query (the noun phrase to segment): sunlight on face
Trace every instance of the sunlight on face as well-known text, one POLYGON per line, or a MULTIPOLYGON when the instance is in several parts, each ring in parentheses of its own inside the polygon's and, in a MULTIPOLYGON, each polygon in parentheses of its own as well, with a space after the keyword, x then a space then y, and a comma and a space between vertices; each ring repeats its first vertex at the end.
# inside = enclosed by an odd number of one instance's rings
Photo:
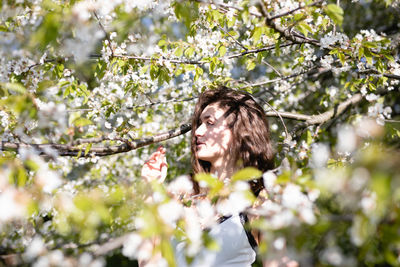
POLYGON ((231 157, 229 153, 229 146, 231 145, 233 138, 232 132, 227 124, 227 119, 224 117, 225 109, 219 107, 217 102, 207 106, 203 111, 200 117, 201 125, 195 130, 196 142, 196 147, 197 155, 200 160, 208 161, 214 166, 219 164, 223 161, 229 161, 231 157))

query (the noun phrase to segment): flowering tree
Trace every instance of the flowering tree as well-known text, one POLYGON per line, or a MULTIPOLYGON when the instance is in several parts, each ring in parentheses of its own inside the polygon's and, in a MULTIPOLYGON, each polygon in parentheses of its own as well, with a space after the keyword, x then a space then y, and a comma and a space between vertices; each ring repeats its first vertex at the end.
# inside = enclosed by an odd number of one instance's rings
POLYGON ((128 264, 138 258, 148 259, 161 252, 158 265, 176 265, 170 239, 187 240, 186 253, 189 260, 203 247, 217 249, 201 228, 213 226, 215 216, 233 211, 245 211, 256 217, 250 226, 263 232, 258 262, 288 257, 306 265, 399 265, 400 187, 399 118, 400 43, 398 18, 399 8, 397 1, 313 1, 306 0, 268 1, 163 1, 93 0, 73 1, 51 0, 0 1, 0 132, 1 136, 0 181, 0 251, 2 263, 7 265, 32 264, 43 266, 63 264, 67 266, 83 265, 128 264), (204 90, 222 85, 252 93, 269 117, 277 154, 275 170, 263 174, 252 168, 240 170, 227 185, 206 174, 195 176, 202 186, 209 187, 209 200, 199 201, 197 213, 184 207, 192 205, 190 198, 177 201, 173 195, 191 189, 190 180, 184 175, 190 173, 190 116, 198 94, 204 90), (160 143, 166 148, 169 168, 166 185, 144 182, 140 177, 141 166, 160 143), (257 200, 250 194, 244 181, 262 175, 267 190, 257 200), (154 247, 147 245, 156 239, 154 247))

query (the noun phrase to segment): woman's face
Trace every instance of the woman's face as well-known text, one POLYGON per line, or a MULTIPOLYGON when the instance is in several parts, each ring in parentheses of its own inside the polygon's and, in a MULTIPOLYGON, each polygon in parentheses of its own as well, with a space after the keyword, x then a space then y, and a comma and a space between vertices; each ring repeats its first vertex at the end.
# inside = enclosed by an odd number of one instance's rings
POLYGON ((209 105, 205 108, 200 116, 200 126, 195 130, 196 144, 196 151, 198 159, 210 162, 214 166, 222 161, 228 161, 232 155, 229 155, 229 147, 233 140, 233 135, 231 130, 228 126, 227 120, 224 116, 226 110, 218 106, 218 103, 214 103, 209 105))

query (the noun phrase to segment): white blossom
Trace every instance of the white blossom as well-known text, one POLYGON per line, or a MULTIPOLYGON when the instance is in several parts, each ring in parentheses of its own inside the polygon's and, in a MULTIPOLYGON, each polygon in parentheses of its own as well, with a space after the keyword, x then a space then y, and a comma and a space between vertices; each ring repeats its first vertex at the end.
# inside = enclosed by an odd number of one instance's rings
POLYGON ((330 152, 329 147, 325 144, 321 143, 317 143, 313 145, 312 150, 312 165, 318 168, 325 166, 325 165, 328 160, 330 156, 330 152))
POLYGON ((275 184, 277 178, 275 174, 273 172, 269 171, 263 174, 263 182, 266 189, 266 190, 270 192, 275 184))
POLYGON ((357 145, 357 137, 354 129, 351 127, 347 125, 342 125, 344 126, 339 127, 338 133, 337 148, 338 152, 341 153, 352 152, 356 149, 357 145))
POLYGON ((19 197, 19 193, 13 189, 12 188, 8 188, 0 193, 0 206, 2 207, 0 210, 0 222, 6 222, 13 219, 20 218, 24 216, 26 211, 25 208, 25 203, 21 203, 18 201, 19 197))
POLYGON ((142 243, 143 241, 142 237, 139 234, 135 233, 131 233, 126 239, 123 244, 122 253, 123 255, 132 259, 137 259, 138 255, 139 247, 142 243))
POLYGON ((320 42, 322 48, 329 48, 329 46, 334 44, 337 43, 341 44, 342 48, 346 48, 349 41, 349 38, 343 33, 339 32, 333 33, 335 32, 329 32, 328 34, 321 38, 320 42))
POLYGON ((190 179, 189 176, 185 175, 182 175, 173 180, 167 187, 168 191, 176 195, 185 194, 192 194, 193 192, 193 184, 190 179))
POLYGON ((38 256, 42 253, 44 253, 46 249, 45 246, 44 242, 42 238, 38 236, 35 236, 32 241, 27 248, 25 253, 24 254, 25 257, 29 260, 31 260, 38 256))
POLYGON ((174 200, 170 200, 169 202, 162 204, 158 207, 158 212, 163 221, 168 224, 172 227, 174 227, 177 220, 181 217, 183 213, 183 209, 182 205, 178 202, 174 200))

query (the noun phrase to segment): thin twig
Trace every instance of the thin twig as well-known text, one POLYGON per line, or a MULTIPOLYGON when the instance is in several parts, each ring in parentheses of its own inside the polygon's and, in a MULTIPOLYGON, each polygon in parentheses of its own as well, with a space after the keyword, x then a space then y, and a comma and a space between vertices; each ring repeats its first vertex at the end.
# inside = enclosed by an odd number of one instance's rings
MULTIPOLYGON (((272 50, 276 48, 275 44, 267 47, 257 49, 249 50, 236 54, 235 54, 225 57, 229 59, 236 58, 249 54, 258 53, 272 50)), ((281 47, 279 48, 290 46, 295 44, 291 42, 288 43, 281 44, 279 47, 281 47)))
POLYGON ((282 77, 282 74, 274 67, 269 63, 263 59, 262 62, 263 63, 270 67, 271 68, 277 73, 279 77, 282 77))
POLYGON ((164 101, 156 102, 148 104, 138 105, 126 108, 128 109, 132 109, 144 107, 151 107, 151 106, 164 104, 171 103, 182 102, 191 101, 196 99, 199 97, 190 97, 192 98, 180 99, 176 99, 164 101))
POLYGON ((275 19, 289 15, 301 9, 305 9, 303 8, 314 6, 319 4, 325 1, 323 0, 318 0, 320 1, 316 1, 308 5, 306 5, 300 6, 296 8, 280 14, 270 17, 271 20, 275 20, 275 19))
MULTIPOLYGON (((155 102, 147 104, 139 105, 132 106, 132 107, 122 108, 119 110, 130 110, 138 108, 142 108, 151 107, 156 105, 160 105, 172 103, 183 102, 195 100, 199 97, 195 96, 193 97, 182 99, 175 99, 163 101, 155 102)), ((67 112, 90 111, 94 110, 91 108, 83 108, 81 109, 68 109, 67 112)))
POLYGON ((231 37, 232 40, 246 51, 248 50, 246 47, 233 37, 230 33, 226 31, 219 25, 218 26, 220 29, 221 30, 230 37, 231 37))
POLYGON ((273 110, 274 113, 278 116, 285 131, 286 137, 287 139, 290 136, 285 123, 284 122, 281 114, 271 105, 266 101, 262 101, 267 105, 268 105, 269 108, 273 110))
MULTIPOLYGON (((233 9, 239 11, 243 11, 244 9, 240 7, 230 5, 220 2, 217 3, 213 1, 208 1, 194 0, 196 1, 203 4, 212 4, 218 7, 228 8, 229 9, 233 9)), ((257 17, 262 17, 262 14, 255 12, 249 11, 249 14, 253 15, 257 17)))
POLYGON ((273 83, 284 80, 288 80, 288 79, 296 77, 301 75, 310 73, 311 72, 317 68, 315 66, 311 68, 294 74, 278 78, 261 82, 257 83, 252 83, 254 84, 249 83, 247 86, 241 87, 244 88, 253 87, 257 87, 272 83, 273 83))
MULTIPOLYGON (((143 61, 155 61, 159 60, 163 61, 167 61, 174 64, 181 64, 202 65, 210 62, 206 61, 201 60, 203 59, 195 60, 182 60, 163 58, 146 57, 133 55, 123 55, 115 54, 114 57, 116 58, 127 59, 131 59, 143 61)), ((272 50, 276 48, 276 46, 275 45, 271 45, 266 47, 244 51, 240 53, 235 54, 226 56, 219 58, 220 60, 237 58, 250 54, 254 54, 258 53, 272 50)), ((279 46, 280 48, 290 46, 294 44, 292 43, 284 43, 279 46)), ((90 58, 102 58, 102 56, 98 54, 92 54, 91 53, 90 58)))
POLYGON ((394 123, 400 123, 400 120, 393 120, 386 119, 383 121, 387 122, 394 123))
POLYGON ((98 16, 96 12, 94 10, 93 13, 98 22, 98 23, 100 27, 104 33, 106 37, 107 41, 108 40, 111 52, 111 56, 114 57, 114 52, 111 44, 111 40, 108 33, 105 29, 98 16))

